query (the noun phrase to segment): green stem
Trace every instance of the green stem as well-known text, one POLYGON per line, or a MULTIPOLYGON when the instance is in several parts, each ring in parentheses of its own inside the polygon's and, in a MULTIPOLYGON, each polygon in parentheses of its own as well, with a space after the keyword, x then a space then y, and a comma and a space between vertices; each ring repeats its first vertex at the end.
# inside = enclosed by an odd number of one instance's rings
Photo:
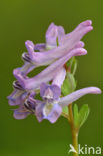
POLYGON ((69 122, 71 127, 72 137, 73 146, 77 152, 77 153, 73 153, 73 156, 78 156, 78 131, 75 127, 74 122, 73 114, 72 109, 72 105, 71 103, 68 107, 69 115, 69 122))

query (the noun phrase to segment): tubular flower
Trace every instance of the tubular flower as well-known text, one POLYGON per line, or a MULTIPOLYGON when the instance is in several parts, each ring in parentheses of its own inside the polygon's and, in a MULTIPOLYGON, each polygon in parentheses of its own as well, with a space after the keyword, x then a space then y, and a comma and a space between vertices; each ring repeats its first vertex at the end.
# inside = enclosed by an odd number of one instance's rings
POLYGON ((14 109, 14 118, 19 119, 23 119, 27 117, 28 115, 36 113, 35 112, 36 102, 35 101, 32 96, 33 95, 28 95, 28 97, 24 97, 26 98, 22 101, 21 102, 18 109, 14 109))
POLYGON ((22 56, 25 62, 24 66, 20 68, 17 68, 16 71, 18 70, 19 72, 20 73, 25 76, 26 75, 32 70, 37 67, 39 66, 46 65, 53 63, 56 60, 68 53, 74 48, 83 48, 84 44, 82 41, 80 41, 84 35, 93 29, 92 25, 91 27, 92 21, 91 23, 90 19, 79 24, 74 30, 74 31, 68 34, 65 34, 64 30, 62 26, 57 26, 53 23, 50 25, 46 33, 46 44, 38 44, 34 45, 32 41, 26 41, 25 44, 28 51, 28 53, 24 53, 22 56), (35 52, 37 50, 40 52, 35 52))
POLYGON ((18 82, 19 81, 15 81, 14 80, 13 85, 14 90, 11 95, 8 96, 9 104, 12 105, 19 105, 23 102, 25 98, 28 94, 27 93, 18 82))
POLYGON ((64 97, 61 97, 60 99, 58 92, 59 88, 56 88, 55 86, 55 90, 53 93, 53 88, 54 86, 52 85, 50 86, 42 84, 41 93, 42 91, 42 98, 46 100, 40 103, 42 104, 37 105, 36 110, 36 116, 39 122, 40 122, 44 119, 46 119, 50 121, 52 123, 56 122, 57 120, 60 116, 62 112, 62 108, 66 106, 67 106, 73 102, 77 100, 81 97, 87 94, 100 94, 101 92, 101 90, 99 88, 95 87, 90 87, 81 89, 74 92, 64 97), (43 88, 43 92, 42 90, 43 88), (45 95, 46 93, 46 97, 45 95), (56 99, 55 97, 56 95, 56 99))
POLYGON ((71 52, 65 55, 58 60, 53 63, 45 69, 40 73, 34 77, 33 78, 23 77, 19 71, 18 70, 14 70, 14 74, 17 79, 23 88, 27 90, 34 90, 39 87, 42 82, 46 82, 51 81, 58 71, 59 70, 61 69, 68 60, 74 56, 78 56, 87 54, 87 51, 85 49, 81 48, 77 48, 72 50, 71 51, 71 52))
POLYGON ((73 102, 77 100, 81 97, 87 94, 100 94, 101 92, 101 90, 99 88, 95 87, 91 87, 85 88, 75 91, 72 93, 66 96, 62 97, 60 97, 61 93, 61 89, 60 89, 63 82, 65 78, 66 73, 64 68, 62 68, 58 73, 53 80, 51 85, 50 85, 43 83, 41 84, 40 89, 40 94, 43 100, 44 101, 40 103, 42 104, 37 105, 36 110, 35 108, 35 113, 38 120, 40 122, 44 119, 46 119, 50 121, 52 123, 56 122, 57 120, 60 116, 62 112, 62 108, 66 106, 67 106, 73 102))

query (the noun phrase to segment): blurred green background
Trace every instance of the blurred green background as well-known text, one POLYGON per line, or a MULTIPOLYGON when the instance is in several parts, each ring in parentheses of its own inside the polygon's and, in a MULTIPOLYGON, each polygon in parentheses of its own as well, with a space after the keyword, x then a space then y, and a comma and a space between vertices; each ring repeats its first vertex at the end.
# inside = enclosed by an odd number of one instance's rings
MULTIPOLYGON (((55 124, 51 124, 47 121, 43 121, 42 123, 38 123, 35 117, 31 116, 24 120, 18 121, 13 118, 11 108, 8 104, 6 97, 12 92, 12 83, 14 79, 12 72, 14 68, 18 67, 22 65, 21 55, 26 49, 24 44, 26 40, 31 40, 35 43, 45 42, 45 34, 46 30, 51 22, 54 22, 55 24, 64 26, 66 32, 70 32, 81 22, 87 19, 91 19, 93 22, 94 30, 86 35, 82 40, 86 43, 85 47, 88 51, 88 54, 86 56, 78 57, 78 68, 76 76, 78 83, 78 88, 80 88, 93 85, 93 86, 97 86, 103 89, 103 23, 103 0, 84 0, 86 1, 80 0, 41 0, 5 0, 0 2, 0 74, 0 114, 0 156, 35 156, 33 155, 41 156, 68 156, 69 144, 72 143, 70 127, 67 120, 62 117, 55 124)), ((85 103, 88 103, 91 110, 89 117, 87 121, 80 130, 79 141, 81 145, 87 144, 89 146, 101 146, 102 148, 103 142, 103 95, 87 95, 76 102, 80 105, 79 106, 85 103)))

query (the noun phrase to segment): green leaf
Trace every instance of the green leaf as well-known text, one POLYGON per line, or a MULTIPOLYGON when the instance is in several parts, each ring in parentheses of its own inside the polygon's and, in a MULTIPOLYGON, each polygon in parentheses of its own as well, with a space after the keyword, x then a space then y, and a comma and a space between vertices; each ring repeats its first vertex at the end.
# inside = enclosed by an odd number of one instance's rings
POLYGON ((90 110, 87 104, 84 104, 81 108, 79 112, 78 111, 78 107, 75 103, 74 108, 74 123, 77 128, 79 128, 84 124, 88 117, 90 110))
POLYGON ((76 82, 74 77, 73 74, 72 74, 69 72, 67 72, 67 74, 62 86, 61 89, 63 96, 65 96, 69 94, 75 90, 76 86, 76 82))
POLYGON ((77 128, 78 125, 78 108, 77 104, 74 104, 74 123, 77 128))
POLYGON ((85 104, 85 106, 84 104, 80 110, 79 115, 79 123, 80 127, 84 124, 88 117, 90 110, 87 104, 85 104))

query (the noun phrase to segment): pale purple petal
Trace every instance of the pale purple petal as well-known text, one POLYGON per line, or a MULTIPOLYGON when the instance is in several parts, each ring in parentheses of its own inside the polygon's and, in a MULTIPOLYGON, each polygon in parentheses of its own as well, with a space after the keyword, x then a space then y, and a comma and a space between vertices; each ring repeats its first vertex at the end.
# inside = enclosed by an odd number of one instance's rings
POLYGON ((30 113, 31 112, 28 112, 25 108, 21 107, 15 110, 14 111, 14 115, 13 113, 14 118, 19 120, 22 119, 26 118, 30 113))
POLYGON ((60 116, 62 112, 62 107, 57 104, 54 104, 54 105, 51 111, 47 117, 44 113, 43 116, 44 114, 43 119, 47 119, 48 120, 52 123, 55 123, 60 116))
POLYGON ((50 81, 51 80, 55 77, 57 73, 63 66, 71 57, 76 56, 84 55, 88 52, 84 49, 82 48, 78 48, 73 50, 72 51, 63 57, 56 61, 45 69, 40 73, 34 77, 32 78, 26 78, 22 77, 22 75, 18 73, 18 74, 14 76, 18 79, 18 80, 20 84, 21 84, 23 88, 30 90, 35 89, 39 87, 41 83, 50 81))
POLYGON ((60 88, 56 85, 51 85, 43 83, 40 85, 40 94, 42 98, 46 100, 46 99, 51 100, 57 100, 61 94, 61 92, 60 88))
POLYGON ((51 23, 46 33, 46 39, 47 47, 49 48, 53 47, 52 48, 57 46, 57 39, 58 37, 58 42, 65 34, 64 30, 62 26, 57 26, 53 23, 51 23))
POLYGON ((34 48, 34 52, 35 50, 40 51, 45 51, 46 48, 46 44, 44 43, 40 43, 42 44, 36 44, 34 48))
POLYGON ((80 41, 73 47, 76 48, 83 48, 85 46, 84 42, 80 41))
POLYGON ((39 104, 36 108, 35 114, 37 118, 37 119, 40 123, 43 119, 46 119, 50 121, 52 123, 56 122, 57 120, 60 116, 62 112, 62 110, 61 106, 57 105, 59 104, 54 104, 54 105, 49 114, 47 116, 45 113, 44 108, 45 110, 45 105, 47 104, 43 103, 41 104, 39 104))
POLYGON ((21 101, 19 108, 14 110, 14 114, 13 115, 15 119, 22 119, 26 118, 29 114, 35 114, 36 100, 33 98, 35 94, 33 91, 32 93, 29 94, 31 95, 27 95, 29 96, 25 98, 24 101, 21 101))
POLYGON ((54 84, 60 87, 61 89, 61 85, 62 85, 66 75, 66 71, 64 67, 62 68, 58 71, 56 75, 53 79, 52 85, 53 84, 54 84))
POLYGON ((33 51, 35 46, 33 42, 29 40, 28 39, 25 43, 25 45, 28 51, 32 50, 33 51))
POLYGON ((73 102, 77 100, 83 96, 87 94, 101 94, 101 90, 99 88, 95 87, 87 87, 89 88, 84 88, 76 91, 64 97, 60 98, 59 103, 62 107, 65 106, 66 106, 73 102))
POLYGON ((24 100, 27 95, 27 92, 15 89, 14 90, 11 95, 7 97, 8 99, 9 104, 12 105, 20 105, 24 100))
POLYGON ((45 105, 45 103, 41 103, 37 105, 35 112, 36 117, 39 122, 41 122, 43 119, 43 109, 45 105))
POLYGON ((81 23, 77 26, 75 30, 70 33, 65 35, 61 40, 61 44, 60 42, 61 45, 66 43, 67 41, 68 43, 71 48, 74 47, 77 42, 81 40, 84 35, 92 30, 94 28, 90 25, 92 25, 92 21, 90 20, 86 20, 88 21, 85 21, 81 23))
MULTIPOLYGON (((77 42, 74 46, 75 47, 72 47, 69 45, 69 41, 64 44, 53 49, 46 51, 40 52, 36 52, 31 48, 32 49, 28 51, 29 55, 29 58, 32 63, 37 67, 38 66, 47 65, 52 63, 57 59, 61 57, 62 57, 68 53, 70 53, 72 49, 73 48, 82 48, 84 45, 84 43, 80 41, 77 42)), ((28 57, 27 58, 28 60, 28 57)))

